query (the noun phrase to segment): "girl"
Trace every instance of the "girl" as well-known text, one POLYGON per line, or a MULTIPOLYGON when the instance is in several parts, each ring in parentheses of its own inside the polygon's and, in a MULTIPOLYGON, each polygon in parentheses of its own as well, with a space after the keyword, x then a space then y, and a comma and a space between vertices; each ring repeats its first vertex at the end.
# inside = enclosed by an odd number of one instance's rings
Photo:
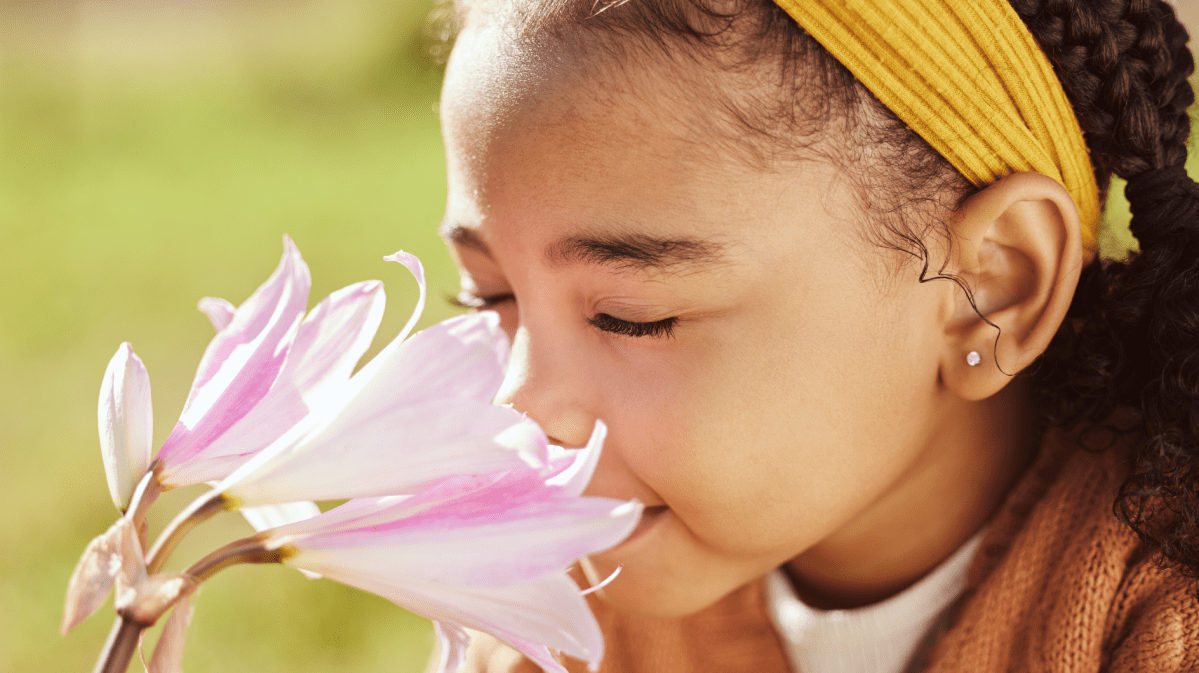
MULTIPOLYGON (((612 429, 589 494, 641 500, 647 512, 631 539, 583 564, 589 583, 623 570, 593 604, 608 639, 602 671, 1199 671, 1199 403, 1199 188, 1184 173, 1192 60, 1173 10, 1161 0, 688 0, 458 0, 458 33, 441 98, 450 190, 443 232, 461 269, 463 304, 498 311, 515 347, 501 399, 529 413, 562 446, 582 446, 597 418, 612 429), (1114 174, 1126 179, 1140 251, 1123 262, 1095 259, 1100 202, 1114 174)), ((537 671, 499 642, 477 637, 467 671, 537 671)))

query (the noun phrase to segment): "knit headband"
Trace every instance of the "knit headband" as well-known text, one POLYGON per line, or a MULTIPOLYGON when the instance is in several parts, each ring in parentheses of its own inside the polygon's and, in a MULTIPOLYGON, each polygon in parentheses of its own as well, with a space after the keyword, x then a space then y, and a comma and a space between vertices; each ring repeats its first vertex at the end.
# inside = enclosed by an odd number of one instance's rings
POLYGON ((976 186, 983 187, 1013 172, 1035 171, 1063 183, 1080 211, 1082 242, 1087 259, 1093 258, 1097 250, 1096 233, 1101 210, 1098 190, 1082 132, 1070 104, 1051 65, 1020 18, 1006 0, 774 0, 882 102, 976 186))

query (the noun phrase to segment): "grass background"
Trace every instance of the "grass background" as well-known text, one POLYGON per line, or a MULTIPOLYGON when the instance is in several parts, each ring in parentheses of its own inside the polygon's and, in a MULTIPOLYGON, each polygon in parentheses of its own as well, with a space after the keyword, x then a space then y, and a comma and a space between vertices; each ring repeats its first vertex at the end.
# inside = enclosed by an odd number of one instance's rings
MULTIPOLYGON (((336 288, 370 277, 385 281, 390 305, 372 352, 397 332, 412 306, 416 288, 405 270, 380 258, 400 248, 419 254, 429 273, 431 301, 422 324, 443 319, 455 311, 437 298, 456 290, 455 274, 435 231, 444 201, 444 167, 435 106, 440 76, 423 33, 430 0, 328 0, 114 1, 102 2, 0 2, 0 387, 0 541, 0 671, 89 671, 112 618, 107 606, 64 639, 57 634, 66 581, 84 545, 114 519, 96 441, 95 404, 104 367, 120 342, 131 341, 152 375, 157 443, 164 440, 179 412, 211 328, 194 303, 206 294, 240 302, 276 267, 284 232, 294 237, 313 272, 313 303, 336 288)), ((433 640, 429 623, 377 597, 324 580, 310 582, 286 567, 233 567, 204 585, 184 655, 187 672, 421 671, 433 640)), ((177 567, 250 530, 239 517, 225 514, 195 532, 174 556, 177 567)), ((155 531, 200 489, 164 495, 150 521, 155 531)), ((1128 215, 1115 188, 1109 249, 1127 246, 1119 227, 1128 215)))
MULTIPOLYGON (((95 414, 98 387, 107 362, 121 341, 130 341, 151 372, 158 444, 178 417, 197 362, 213 332, 195 302, 208 294, 240 303, 278 264, 284 232, 293 236, 312 270, 312 303, 336 288, 371 277, 385 281, 389 307, 373 351, 396 333, 412 309, 416 287, 406 270, 381 258, 401 248, 420 255, 429 273, 431 299, 423 324, 448 317, 454 310, 438 298, 456 289, 456 276, 435 231, 444 203, 444 164, 435 108, 440 77, 422 33, 430 2, 357 0, 189 2, 32 2, 0 4, 0 445, 0 541, 0 671, 89 671, 110 624, 112 607, 103 608, 64 639, 58 633, 66 580, 85 544, 115 518, 99 458, 95 414)), ((430 624, 382 599, 326 580, 309 581, 287 567, 249 566, 226 570, 202 588, 184 656, 188 673, 211 671, 421 671, 433 640, 430 624)), ((173 559, 177 567, 250 530, 238 516, 224 514, 198 530, 173 559)), ((150 522, 154 531, 200 489, 165 495, 150 522)))

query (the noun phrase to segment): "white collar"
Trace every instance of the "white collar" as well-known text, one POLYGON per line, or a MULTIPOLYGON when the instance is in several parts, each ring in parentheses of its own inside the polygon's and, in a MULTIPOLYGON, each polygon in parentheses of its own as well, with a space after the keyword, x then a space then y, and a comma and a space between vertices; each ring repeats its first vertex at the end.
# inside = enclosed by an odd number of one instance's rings
POLYGON ((851 610, 819 610, 806 605, 797 597, 790 582, 781 569, 775 569, 766 576, 766 598, 769 615, 784 644, 792 669, 806 673, 904 673, 918 647, 946 610, 964 589, 969 568, 985 531, 980 531, 926 576, 900 593, 879 603, 851 610))

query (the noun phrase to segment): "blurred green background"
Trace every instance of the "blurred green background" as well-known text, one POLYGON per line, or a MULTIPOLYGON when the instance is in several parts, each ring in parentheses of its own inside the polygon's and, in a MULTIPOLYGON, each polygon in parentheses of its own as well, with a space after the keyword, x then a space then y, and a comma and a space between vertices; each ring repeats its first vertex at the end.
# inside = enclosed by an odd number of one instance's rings
MULTIPOLYGON (((423 325, 455 312, 441 297, 456 290, 456 276, 435 231, 444 203, 444 166, 436 110, 440 74, 424 31, 431 0, 248 0, 221 2, 0 2, 0 488, 4 501, 0 535, 8 552, 0 554, 0 671, 89 671, 111 623, 111 603, 63 639, 58 633, 66 581, 85 544, 115 519, 99 456, 95 414, 101 374, 120 341, 130 341, 151 372, 157 443, 164 440, 178 414, 212 328, 194 306, 206 294, 242 302, 279 262, 284 232, 293 236, 313 272, 312 302, 351 282, 374 277, 385 282, 390 302, 374 351, 393 336, 410 313, 416 293, 410 274, 381 257, 402 248, 422 257, 429 275, 431 295, 423 325)), ((430 624, 384 600, 325 580, 310 581, 286 567, 246 566, 224 571, 202 588, 184 655, 187 672, 421 671, 433 641, 430 624)), ((222 515, 192 534, 171 565, 179 565, 251 530, 237 515, 222 515)), ((165 495, 150 523, 153 531, 200 490, 165 495)))
MULTIPOLYGON (((370 277, 385 281, 390 305, 372 353, 395 334, 411 309, 416 289, 407 271, 380 258, 401 248, 418 254, 426 264, 432 293, 423 326, 456 312, 439 298, 456 290, 456 277, 435 230, 444 203, 444 167, 436 110, 440 73, 425 26, 431 0, 106 1, 102 2, 0 2, 0 491, 4 499, 0 536, 9 551, 0 555, 0 671, 89 671, 111 621, 107 606, 65 638, 58 635, 66 581, 85 544, 114 520, 98 449, 95 410, 101 375, 120 342, 130 340, 152 374, 157 442, 164 440, 179 412, 212 328, 194 306, 202 296, 220 296, 239 304, 277 265, 283 233, 293 236, 313 271, 313 303, 336 288, 370 277)), ((187 672, 421 671, 433 640, 428 622, 376 597, 324 580, 310 582, 288 568, 250 566, 225 570, 202 589, 184 655, 187 672)), ((179 566, 250 530, 238 516, 225 514, 191 535, 174 558, 179 566)), ((165 495, 150 522, 155 531, 200 488, 165 495)), ((1117 233, 1104 239, 1112 250, 1125 245, 1118 232, 1127 208, 1117 201, 1111 210, 1117 233)))

